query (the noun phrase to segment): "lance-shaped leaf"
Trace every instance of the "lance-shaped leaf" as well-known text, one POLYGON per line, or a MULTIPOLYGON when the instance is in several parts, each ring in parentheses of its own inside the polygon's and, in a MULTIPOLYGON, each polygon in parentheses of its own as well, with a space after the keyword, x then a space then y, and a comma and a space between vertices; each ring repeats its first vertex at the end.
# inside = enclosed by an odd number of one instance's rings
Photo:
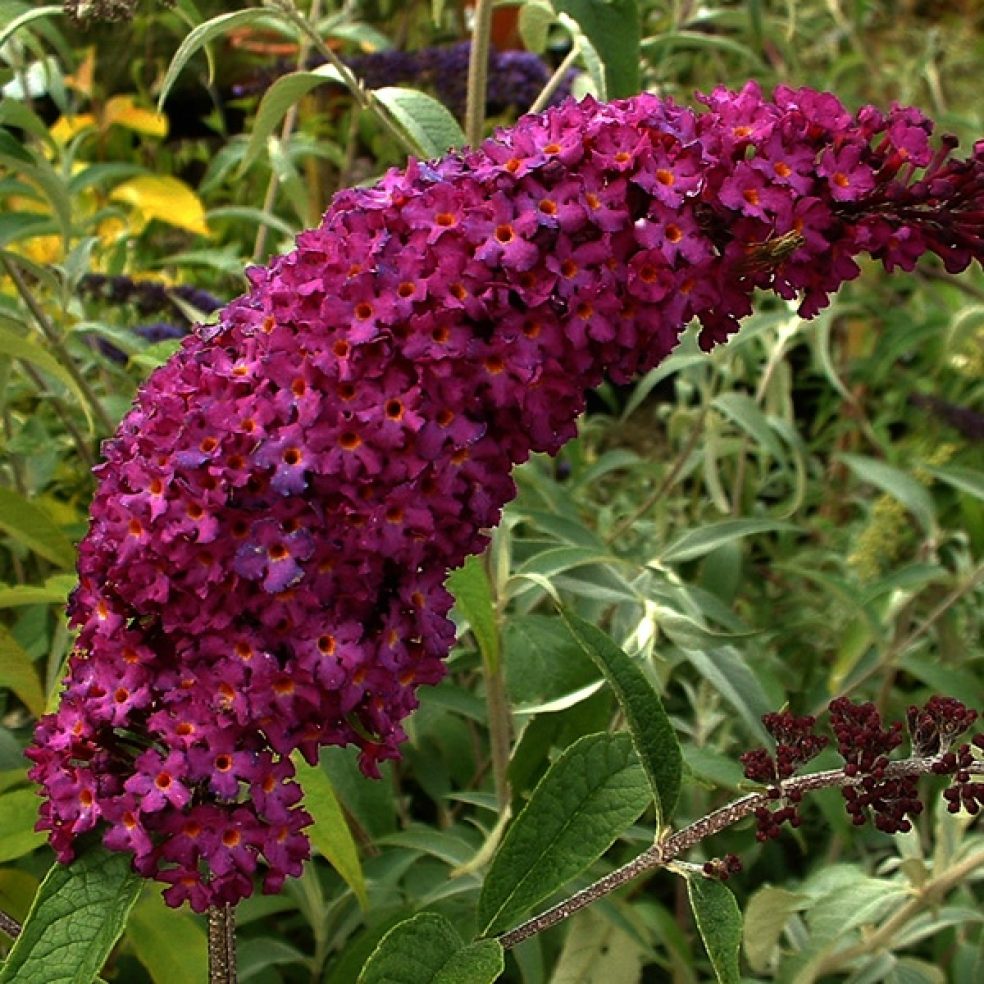
POLYGON ((328 860, 353 891, 363 911, 369 908, 364 877, 355 842, 343 813, 329 776, 321 766, 308 766, 296 753, 293 758, 297 772, 297 778, 305 790, 305 807, 315 821, 308 833, 313 846, 328 860))
POLYGON ((565 750, 540 781, 528 802, 509 829, 487 875, 479 902, 479 924, 483 937, 502 932, 535 905, 548 897, 596 860, 651 802, 651 790, 628 735, 603 733, 584 736, 565 750))
POLYGON ((131 871, 129 855, 94 847, 85 851, 70 865, 54 864, 42 883, 20 934, 16 940, 0 973, 0 984, 90 984, 96 977, 121 933, 141 887, 142 879, 131 871))
POLYGON ((477 556, 470 556, 462 567, 452 573, 447 582, 448 588, 455 597, 456 606, 468 621, 486 665, 494 672, 498 669, 500 658, 500 638, 491 586, 481 558, 477 556))
POLYGON ((682 753, 672 726, 659 697, 639 666, 603 632, 591 624, 562 609, 561 616, 569 631, 584 653, 591 658, 605 676, 625 714, 634 746, 648 777, 657 807, 661 827, 669 822, 679 794, 682 768, 682 753))
POLYGON ((721 984, 739 984, 741 977, 739 962, 739 951, 742 934, 742 918, 734 895, 721 882, 695 874, 687 879, 688 893, 695 920, 717 980, 721 984))
POLYGON ((491 984, 499 978, 504 968, 503 949, 496 940, 486 940, 465 945, 454 927, 446 918, 435 913, 424 912, 398 924, 385 935, 363 969, 358 979, 358 984, 491 984))

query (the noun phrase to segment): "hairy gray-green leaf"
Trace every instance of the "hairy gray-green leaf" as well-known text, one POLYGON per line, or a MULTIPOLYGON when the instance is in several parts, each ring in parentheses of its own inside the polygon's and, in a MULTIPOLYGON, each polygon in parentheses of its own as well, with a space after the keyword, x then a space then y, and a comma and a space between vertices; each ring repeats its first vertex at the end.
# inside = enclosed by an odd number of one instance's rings
POLYGON ((636 751, 648 777, 656 803, 660 827, 669 823, 679 794, 682 768, 682 753, 673 728, 658 695, 637 664, 603 632, 593 625, 562 609, 561 617, 582 650, 600 669, 612 688, 625 715, 636 751))
POLYGON ((292 105, 317 86, 330 82, 345 85, 344 80, 334 65, 326 64, 309 71, 292 72, 277 79, 265 92, 260 102, 250 136, 238 173, 243 174, 261 153, 269 137, 292 105))
POLYGON ((503 843, 491 864, 479 901, 479 926, 483 937, 499 933, 594 862, 651 802, 651 789, 628 734, 603 733, 584 736, 566 749, 537 785, 528 803, 507 830, 503 843))
POLYGON ((504 970, 503 948, 497 941, 487 940, 465 945, 453 925, 444 916, 425 911, 395 926, 384 936, 359 975, 358 984, 492 984, 504 970))
POLYGON ((276 12, 268 9, 252 8, 219 15, 192 29, 186 36, 175 53, 169 65, 162 83, 158 100, 158 110, 161 110, 176 79, 192 56, 202 47, 215 38, 235 27, 263 20, 270 22, 276 12))
POLYGON ((721 984, 739 984, 741 978, 739 962, 739 950, 742 933, 742 917, 733 894, 719 881, 696 875, 687 879, 688 893, 697 926, 711 962, 717 981, 721 984))
POLYGON ((123 931, 127 918, 140 890, 142 879, 131 871, 129 855, 94 847, 85 851, 70 865, 54 864, 42 883, 25 922, 0 973, 0 984, 91 984, 123 931))
POLYGON ((659 553, 656 559, 661 564, 677 563, 691 560, 705 555, 724 543, 747 536, 765 532, 794 531, 798 528, 793 524, 773 520, 748 518, 722 520, 687 531, 678 536, 659 553))
POLYGON ((877 487, 901 503, 919 522, 925 532, 930 535, 936 528, 935 508, 930 493, 919 481, 900 469, 879 460, 865 456, 845 453, 838 456, 859 479, 877 487))
POLYGON ((373 95, 385 108, 398 125, 411 139, 425 157, 434 158, 442 156, 451 148, 464 146, 465 136, 460 126, 448 109, 432 97, 418 90, 401 87, 384 87, 373 91, 373 95))
POLYGON ((749 899, 745 908, 744 923, 744 948, 750 967, 757 973, 765 973, 773 953, 778 945, 780 936, 791 915, 809 903, 806 897, 779 887, 770 885, 757 890, 749 899))

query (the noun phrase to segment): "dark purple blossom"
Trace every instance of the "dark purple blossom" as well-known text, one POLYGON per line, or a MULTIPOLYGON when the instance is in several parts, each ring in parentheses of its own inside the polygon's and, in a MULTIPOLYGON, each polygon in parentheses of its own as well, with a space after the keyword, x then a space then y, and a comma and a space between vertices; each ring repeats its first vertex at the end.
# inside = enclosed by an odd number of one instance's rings
MULTIPOLYGON (((908 108, 850 116, 830 94, 780 88, 771 102, 751 83, 739 92, 714 90, 702 115, 649 94, 604 106, 588 99, 523 119, 475 149, 389 173, 374 187, 337 194, 320 227, 300 234, 295 251, 247 272, 252 288, 191 337, 148 382, 105 450, 70 612, 79 634, 60 710, 40 720, 30 756, 46 795, 40 822, 61 859, 70 859, 77 834, 102 824, 107 845, 133 851, 136 870, 167 883, 166 899, 199 908, 248 896, 258 868, 269 891, 299 871, 308 850, 290 752, 315 762, 320 745, 356 744, 367 776, 396 756, 420 685, 438 682, 454 634, 444 576, 483 546, 515 489, 510 470, 534 451, 555 453, 574 433, 586 390, 608 375, 624 382, 665 358, 692 317, 707 350, 738 328, 756 289, 771 289, 813 315, 858 267, 853 257, 869 251, 891 268, 931 250, 956 271, 983 256, 984 143, 964 162, 930 152, 925 119, 908 108)), ((808 750, 780 733, 797 758, 808 750)))

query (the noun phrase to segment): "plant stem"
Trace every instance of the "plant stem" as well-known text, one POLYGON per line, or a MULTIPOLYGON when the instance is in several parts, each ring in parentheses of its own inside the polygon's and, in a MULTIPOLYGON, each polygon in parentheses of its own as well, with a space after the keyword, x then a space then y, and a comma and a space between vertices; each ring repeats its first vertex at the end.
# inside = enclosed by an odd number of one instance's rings
MULTIPOLYGON (((76 425, 68 409, 60 399, 52 394, 46 398, 73 440, 80 458, 89 471, 93 468, 96 460, 90 449, 88 441, 76 425)), ((44 392, 47 388, 44 380, 36 370, 28 363, 22 361, 22 367, 25 373, 39 391, 44 392)))
POLYGON ((16 939, 19 935, 21 930, 20 924, 15 920, 4 912, 0 911, 0 932, 2 932, 12 939, 16 939))
POLYGON ((211 906, 208 910, 208 948, 209 984, 236 984, 237 977, 235 941, 235 911, 233 906, 227 904, 220 906, 211 906))
MULTIPOLYGON (((262 207, 263 212, 270 213, 274 205, 279 184, 279 179, 275 170, 272 169, 266 190, 262 207)), ((293 131, 296 124, 298 113, 298 106, 296 102, 289 107, 282 124, 280 137, 281 143, 286 143, 293 131)), ((261 262, 269 229, 265 223, 260 223, 257 230, 252 257, 254 263, 261 262)), ((311 37, 305 33, 300 40, 296 65, 298 72, 304 68, 311 48, 311 37)), ((313 23, 321 16, 321 0, 312 0, 308 19, 313 23)))
POLYGON ((60 362, 76 384, 91 409, 95 419, 106 434, 112 433, 115 428, 107 413, 97 399, 96 395, 64 346, 61 339, 28 286, 16 264, 12 262, 6 254, 0 257, 5 270, 47 341, 58 357, 60 362))
POLYGON ((477 0, 474 11, 474 22, 472 34, 468 74, 465 128, 466 140, 469 146, 476 147, 481 143, 484 129, 487 88, 488 62, 491 37, 491 19, 494 0, 477 0))
POLYGON ((687 460, 695 448, 703 432, 707 411, 705 407, 701 412, 686 443, 679 453, 658 487, 637 509, 614 528, 605 538, 606 543, 611 544, 635 525, 637 521, 665 495, 674 483, 687 460))
POLYGON ((404 148, 408 154, 416 155, 422 158, 427 158, 428 154, 406 133, 394 124, 385 109, 373 95, 363 87, 361 83, 335 52, 330 49, 308 21, 296 8, 291 0, 267 0, 268 4, 277 10, 309 38, 314 49, 330 64, 335 68, 344 84, 359 107, 372 113, 380 122, 392 138, 404 148))
POLYGON ((511 744, 511 725, 509 705, 506 697, 504 676, 502 670, 501 659, 498 666, 490 666, 488 661, 483 660, 483 670, 490 736, 493 778, 500 814, 508 807, 511 798, 508 779, 508 768, 511 744))
MULTIPOLYGON (((654 845, 624 865, 547 910, 498 937, 502 946, 508 949, 568 918, 573 914, 614 891, 645 872, 657 867, 664 867, 704 839, 720 832, 752 814, 758 808, 776 802, 765 792, 756 792, 742 797, 716 810, 654 845)), ((836 786, 843 787, 859 785, 864 779, 863 775, 848 777, 841 768, 784 780, 780 785, 784 797, 792 793, 803 793, 836 786)), ((895 777, 932 774, 933 766, 943 757, 939 755, 931 758, 915 757, 890 763, 885 775, 895 777)), ((984 763, 977 762, 971 771, 977 774, 984 774, 984 763)))
POLYGON ((562 82, 564 77, 569 70, 573 66, 580 54, 579 47, 575 40, 571 49, 556 69, 529 109, 529 113, 537 113, 543 110, 562 82))

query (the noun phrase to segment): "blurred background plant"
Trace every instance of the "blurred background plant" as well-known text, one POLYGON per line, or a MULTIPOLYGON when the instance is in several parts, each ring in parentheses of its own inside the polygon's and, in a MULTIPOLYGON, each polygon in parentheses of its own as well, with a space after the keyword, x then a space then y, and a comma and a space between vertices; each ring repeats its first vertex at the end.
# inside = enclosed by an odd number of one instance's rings
MULTIPOLYGON (((462 606, 460 640, 442 685, 423 691, 404 759, 375 784, 362 779, 345 750, 323 755, 324 786, 312 799, 318 860, 279 897, 257 897, 239 907, 240 980, 351 982, 387 929, 426 908, 471 931, 486 842, 496 836, 497 807, 481 647, 500 651, 509 703, 509 794, 515 815, 556 756, 576 739, 618 722, 618 704, 552 612, 552 591, 632 654, 659 691, 682 741, 688 774, 677 815, 680 825, 709 811, 742 788, 739 753, 766 740, 759 716, 787 704, 798 713, 817 713, 837 694, 872 700, 890 718, 938 691, 984 708, 981 637, 984 588, 984 278, 978 268, 952 279, 930 264, 891 279, 873 265, 810 324, 779 302, 763 305, 729 344, 705 356, 689 336, 671 358, 632 387, 601 387, 577 437, 556 459, 536 458, 516 474, 520 489, 484 561, 467 575, 486 592, 481 606, 462 606)), ((459 143, 470 6, 451 0, 358 0, 262 9, 215 2, 121 5, 133 18, 107 25, 86 4, 62 9, 0 1, 0 425, 0 909, 21 920, 52 855, 32 830, 37 803, 21 755, 35 718, 54 697, 70 639, 62 611, 93 485, 89 470, 143 377, 170 354, 182 334, 243 288, 243 265, 289 248, 295 231, 315 223, 335 189, 378 177, 388 166, 459 143), (344 83, 346 66, 367 82, 353 93, 344 83)), ((635 0, 530 0, 496 9, 487 128, 566 91, 626 96, 641 86, 689 103, 694 90, 753 79, 834 90, 849 105, 913 102, 967 144, 984 131, 977 76, 984 61, 984 12, 974 0, 929 4, 912 0, 665 3, 635 0)), ((706 849, 741 855, 745 871, 730 882, 745 913, 745 961, 756 979, 936 982, 984 980, 980 895, 984 846, 968 815, 929 811, 908 835, 851 829, 834 789, 808 799, 800 831, 761 845, 751 824, 723 833, 706 849)), ((503 981, 707 981, 713 974, 687 910, 685 881, 659 872, 510 952, 503 981)), ((204 924, 164 907, 152 889, 142 896, 103 976, 129 982, 203 979, 204 924)), ((652 839, 644 817, 577 884, 628 860, 652 839)))

